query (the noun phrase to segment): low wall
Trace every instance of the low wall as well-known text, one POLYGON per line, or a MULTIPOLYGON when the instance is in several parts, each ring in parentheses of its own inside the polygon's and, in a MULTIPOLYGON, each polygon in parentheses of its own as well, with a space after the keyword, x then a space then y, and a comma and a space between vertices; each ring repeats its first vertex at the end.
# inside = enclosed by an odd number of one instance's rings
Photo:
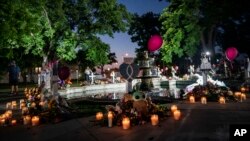
POLYGON ((125 93, 126 91, 126 83, 116 83, 114 84, 107 84, 97 85, 93 85, 78 87, 70 87, 65 89, 67 90, 60 90, 58 91, 61 96, 67 98, 67 99, 71 99, 80 97, 91 96, 96 94, 105 93, 113 93, 115 92, 120 93, 118 92, 125 93))
MULTIPOLYGON (((67 90, 59 90, 60 95, 68 99, 72 99, 81 97, 92 96, 98 94, 117 93, 126 93, 127 91, 127 84, 125 83, 117 83, 113 84, 107 84, 97 85, 93 85, 78 87, 70 87, 65 89, 67 90)), ((184 89, 186 86, 191 84, 195 82, 193 81, 185 81, 167 80, 162 80, 158 78, 154 78, 153 81, 154 88, 164 89, 168 89, 173 93, 176 95, 178 95, 180 89, 184 89)), ((138 82, 141 80, 134 80, 132 83, 133 86, 138 82)))

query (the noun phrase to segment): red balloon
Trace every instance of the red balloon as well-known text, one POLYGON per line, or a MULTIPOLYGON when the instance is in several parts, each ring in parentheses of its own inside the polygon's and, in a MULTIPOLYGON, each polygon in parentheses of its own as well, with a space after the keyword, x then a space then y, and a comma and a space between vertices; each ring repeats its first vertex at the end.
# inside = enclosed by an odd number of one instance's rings
POLYGON ((149 39, 147 46, 148 44, 148 50, 151 52, 158 50, 160 48, 161 48, 163 41, 162 37, 158 35, 154 35, 150 37, 152 38, 149 39))
POLYGON ((227 48, 225 53, 226 57, 229 61, 233 61, 236 57, 238 54, 238 50, 234 47, 231 47, 227 48))
POLYGON ((70 75, 70 69, 68 67, 64 66, 65 67, 60 68, 58 72, 58 75, 61 80, 66 80, 70 75))

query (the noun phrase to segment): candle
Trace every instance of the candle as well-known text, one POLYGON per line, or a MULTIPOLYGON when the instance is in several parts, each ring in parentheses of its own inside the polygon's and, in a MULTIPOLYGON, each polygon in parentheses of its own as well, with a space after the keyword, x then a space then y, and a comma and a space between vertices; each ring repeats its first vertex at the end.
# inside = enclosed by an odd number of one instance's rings
POLYGON ((201 97, 201 103, 203 104, 207 104, 207 98, 205 97, 201 97))
POLYGON ((28 90, 26 87, 24 90, 24 94, 25 94, 29 91, 28 90))
POLYGON ((247 94, 243 93, 241 95, 241 100, 246 100, 246 95, 247 94))
POLYGON ((23 107, 22 110, 22 115, 30 113, 29 112, 29 111, 27 107, 23 107))
POLYGON ((0 125, 4 125, 5 123, 5 118, 0 118, 0 125))
POLYGON ((5 112, 6 118, 11 118, 12 116, 12 110, 9 110, 5 112))
POLYGON ((11 120, 11 125, 14 126, 16 125, 17 121, 14 119, 11 120))
POLYGON ((42 101, 40 101, 39 104, 41 107, 44 107, 45 103, 42 101))
POLYGON ((113 115, 111 111, 109 111, 108 114, 108 127, 112 127, 112 123, 113 115))
POLYGON ((42 98, 41 97, 41 95, 39 94, 35 97, 38 99, 42 98))
POLYGON ((235 92, 235 96, 238 98, 241 96, 241 92, 235 92))
POLYGON ((12 109, 13 109, 17 108, 17 104, 16 101, 12 101, 12 109))
POLYGON ((195 103, 195 97, 194 96, 191 96, 189 97, 190 103, 195 103))
POLYGON ((21 109, 26 106, 25 102, 22 102, 20 105, 20 109, 21 109))
POLYGON ((122 123, 123 130, 124 128, 125 130, 130 128, 130 122, 129 118, 125 117, 127 118, 123 118, 122 123))
POLYGON ((225 104, 225 99, 222 95, 219 99, 219 103, 221 104, 225 104))
POLYGON ((175 120, 179 120, 181 115, 181 114, 180 110, 176 110, 174 113, 174 118, 175 120))
POLYGON ((243 94, 246 90, 246 88, 245 87, 241 87, 240 89, 243 94))
POLYGON ((96 112, 96 120, 102 120, 103 118, 103 113, 102 112, 98 112, 97 114, 96 112))
POLYGON ((28 114, 27 116, 24 116, 23 119, 24 125, 26 125, 30 124, 31 120, 31 118, 28 114))
POLYGON ((7 102, 6 105, 6 109, 11 109, 12 105, 12 103, 11 102, 7 102))
POLYGON ((32 102, 31 105, 32 108, 35 108, 36 107, 36 103, 34 102, 32 102))
POLYGON ((25 102, 24 99, 20 99, 19 103, 21 104, 21 103, 25 102))
POLYGON ((171 108, 172 113, 173 112, 177 110, 178 109, 176 105, 172 105, 171 108))
POLYGON ((151 124, 154 126, 158 125, 159 122, 158 115, 155 114, 151 116, 151 124))
POLYGON ((39 125, 39 117, 37 116, 33 116, 31 120, 32 124, 32 126, 36 126, 39 125))

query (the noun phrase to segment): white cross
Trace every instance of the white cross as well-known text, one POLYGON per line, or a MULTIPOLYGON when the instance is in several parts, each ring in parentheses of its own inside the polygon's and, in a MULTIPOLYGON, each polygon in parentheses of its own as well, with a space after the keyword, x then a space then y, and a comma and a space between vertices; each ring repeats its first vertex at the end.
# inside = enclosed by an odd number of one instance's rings
POLYGON ((91 74, 89 77, 91 77, 91 84, 93 84, 95 75, 94 75, 92 71, 91 74))
POLYGON ((113 70, 111 73, 112 79, 112 83, 115 83, 115 74, 113 70))

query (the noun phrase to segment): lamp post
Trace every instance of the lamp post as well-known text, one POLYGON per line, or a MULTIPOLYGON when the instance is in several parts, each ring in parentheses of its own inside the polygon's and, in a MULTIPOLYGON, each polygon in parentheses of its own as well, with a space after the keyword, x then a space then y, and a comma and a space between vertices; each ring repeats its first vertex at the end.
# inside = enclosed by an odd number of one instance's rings
POLYGON ((203 80, 203 85, 207 85, 207 75, 208 73, 211 69, 210 54, 210 52, 204 52, 206 53, 202 52, 201 55, 201 65, 200 67, 202 72, 203 80))

